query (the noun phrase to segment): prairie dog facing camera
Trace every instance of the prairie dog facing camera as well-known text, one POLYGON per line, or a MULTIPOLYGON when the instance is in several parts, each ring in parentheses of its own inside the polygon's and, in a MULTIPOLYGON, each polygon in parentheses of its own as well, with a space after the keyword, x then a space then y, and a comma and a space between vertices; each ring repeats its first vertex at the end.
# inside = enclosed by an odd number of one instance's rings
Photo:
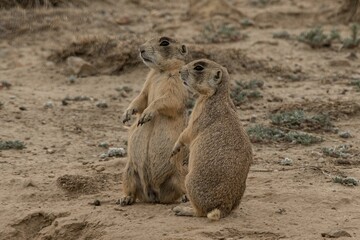
POLYGON ((124 123, 130 120, 133 115, 137 115, 137 121, 129 128, 128 153, 128 161, 124 170, 123 179, 123 191, 125 196, 119 200, 121 205, 129 205, 134 203, 138 199, 143 202, 160 203, 172 203, 181 197, 185 192, 184 181, 186 170, 182 163, 186 160, 188 154, 187 150, 181 152, 177 159, 177 163, 170 160, 171 151, 174 144, 182 131, 186 126, 187 118, 185 102, 188 96, 187 90, 183 85, 179 73, 180 68, 185 64, 185 57, 187 53, 186 46, 171 38, 167 37, 153 38, 139 47, 141 59, 150 69, 143 87, 140 93, 130 104, 124 113, 122 118, 124 123))
POLYGON ((178 206, 173 209, 177 216, 195 216, 202 217, 206 216, 210 219, 217 220, 228 215, 234 209, 238 207, 246 187, 246 181, 252 159, 252 146, 236 112, 229 94, 229 75, 226 68, 210 60, 200 59, 189 63, 183 67, 180 72, 184 84, 188 86, 190 90, 199 94, 189 121, 188 125, 182 133, 174 146, 172 156, 176 156, 179 151, 185 146, 190 150, 188 172, 185 181, 186 192, 193 208, 178 206))

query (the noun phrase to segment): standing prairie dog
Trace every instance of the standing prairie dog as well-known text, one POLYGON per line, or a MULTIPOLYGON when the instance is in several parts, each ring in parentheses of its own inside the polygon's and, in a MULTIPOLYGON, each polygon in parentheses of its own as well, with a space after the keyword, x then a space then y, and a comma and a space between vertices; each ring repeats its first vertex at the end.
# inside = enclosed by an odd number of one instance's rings
POLYGON ((132 115, 138 114, 137 120, 131 127, 129 131, 128 150, 128 161, 124 171, 123 180, 123 190, 126 196, 120 199, 120 205, 129 205, 133 203, 138 199, 141 201, 155 203, 172 203, 181 197, 185 192, 184 182, 185 174, 185 169, 182 164, 188 155, 188 151, 182 151, 177 158, 178 164, 170 160, 171 151, 174 144, 182 131, 186 127, 187 117, 185 105, 188 93, 181 80, 179 74, 180 68, 185 64, 184 60, 187 53, 187 47, 179 43, 175 40, 167 37, 162 37, 149 40, 144 44, 140 46, 140 56, 143 61, 150 69, 146 80, 142 90, 138 96, 131 102, 122 117, 124 123, 130 120, 132 115))
POLYGON ((178 216, 196 216, 201 217, 206 216, 210 219, 217 220, 226 216, 239 205, 245 190, 247 177, 252 159, 252 148, 249 139, 240 122, 229 94, 229 74, 225 68, 214 62, 204 59, 191 62, 183 67, 180 72, 184 84, 199 95, 192 113, 187 127, 180 135, 173 149, 172 156, 176 156, 183 146, 188 146, 190 151, 189 162, 189 172, 186 177, 185 182, 186 191, 193 208, 177 206, 173 209, 178 216))

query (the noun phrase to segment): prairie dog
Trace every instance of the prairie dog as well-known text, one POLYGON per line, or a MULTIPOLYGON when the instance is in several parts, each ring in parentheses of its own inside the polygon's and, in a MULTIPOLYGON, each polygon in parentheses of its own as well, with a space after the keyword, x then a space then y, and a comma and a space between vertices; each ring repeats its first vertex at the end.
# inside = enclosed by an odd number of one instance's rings
POLYGON ((247 177, 252 159, 252 149, 250 141, 238 117, 229 94, 229 74, 225 68, 212 61, 202 59, 191 62, 183 67, 180 72, 182 80, 192 91, 200 94, 197 99, 187 127, 180 135, 173 149, 172 155, 176 156, 183 146, 187 146, 190 150, 189 161, 189 172, 186 177, 185 182, 186 191, 193 208, 177 206, 173 210, 179 216, 196 216, 201 217, 206 216, 210 219, 217 220, 226 216, 239 205, 245 190, 247 177))
POLYGON ((176 40, 166 37, 152 39, 141 45, 139 49, 141 59, 150 69, 143 87, 140 93, 129 105, 122 117, 124 123, 130 120, 133 114, 137 114, 137 121, 129 128, 128 151, 128 161, 125 168, 123 178, 123 191, 126 196, 120 199, 120 204, 124 206, 132 204, 138 199, 141 201, 155 203, 172 203, 181 197, 185 192, 184 182, 185 170, 182 163, 188 155, 188 151, 182 151, 177 158, 177 166, 170 160, 171 150, 178 137, 186 125, 187 119, 186 109, 185 105, 188 93, 181 80, 179 74, 179 69, 185 64, 184 60, 187 53, 187 49, 185 45, 178 43, 176 40))

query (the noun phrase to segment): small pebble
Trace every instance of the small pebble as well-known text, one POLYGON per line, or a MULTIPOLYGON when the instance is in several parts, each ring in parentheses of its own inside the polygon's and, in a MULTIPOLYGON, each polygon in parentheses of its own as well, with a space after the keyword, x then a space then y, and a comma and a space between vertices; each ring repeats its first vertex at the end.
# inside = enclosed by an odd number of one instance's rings
POLYGON ((108 108, 108 104, 104 101, 100 101, 96 103, 96 106, 100 108, 104 108, 102 109, 107 108, 108 108))
POLYGON ((98 200, 95 200, 93 204, 96 206, 100 206, 101 204, 102 203, 98 200))
POLYGON ((74 84, 75 83, 77 79, 75 75, 71 75, 68 77, 68 81, 70 84, 74 84))
POLYGON ((28 109, 26 107, 22 106, 21 106, 18 108, 22 111, 26 111, 28 109))
POLYGON ((105 167, 103 166, 98 166, 94 169, 98 172, 101 172, 105 170, 105 167))
POLYGON ((54 105, 52 101, 49 101, 45 103, 44 108, 47 109, 53 108, 54 105))
POLYGON ((47 149, 46 152, 47 154, 51 154, 55 153, 55 150, 53 149, 47 149))

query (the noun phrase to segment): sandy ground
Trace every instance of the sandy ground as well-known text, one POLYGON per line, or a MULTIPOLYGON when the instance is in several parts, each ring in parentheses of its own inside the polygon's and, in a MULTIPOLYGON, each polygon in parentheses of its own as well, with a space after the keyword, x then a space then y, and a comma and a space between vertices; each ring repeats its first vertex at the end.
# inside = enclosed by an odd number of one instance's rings
MULTIPOLYGON (((50 56, 82 37, 94 36, 99 37, 110 36, 124 39, 135 36, 140 42, 155 35, 169 35, 180 39, 190 45, 196 45, 204 25, 211 20, 202 17, 186 18, 187 5, 185 1, 118 1, 106 0, 81 6, 35 10, 0 10, 0 80, 13 84, 10 88, 0 87, 0 101, 4 104, 0 111, 0 140, 21 140, 27 145, 24 150, 0 150, 0 239, 323 239, 321 233, 343 229, 355 239, 360 238, 360 192, 358 187, 345 186, 332 181, 332 177, 338 175, 360 178, 360 110, 356 104, 360 103, 360 91, 349 84, 353 78, 360 79, 360 60, 346 58, 352 53, 360 55, 358 49, 340 49, 336 44, 330 48, 313 49, 299 41, 273 38, 273 33, 284 30, 295 36, 314 26, 321 25, 327 30, 337 28, 342 35, 349 35, 349 26, 326 17, 340 7, 338 1, 253 1, 247 0, 231 1, 236 8, 256 24, 249 26, 239 25, 240 33, 248 36, 235 41, 201 45, 221 51, 239 49, 250 59, 264 63, 267 67, 254 68, 250 66, 232 69, 231 76, 233 80, 262 79, 265 84, 261 90, 262 98, 242 103, 237 110, 246 128, 255 123, 269 124, 269 114, 276 109, 297 106, 316 113, 332 109, 333 124, 341 131, 349 131, 353 137, 344 139, 334 132, 315 130, 310 133, 323 137, 323 142, 309 146, 278 142, 254 143, 254 163, 249 173, 247 189, 240 207, 228 217, 218 222, 212 222, 204 218, 187 218, 174 216, 171 210, 175 205, 155 205, 139 203, 126 207, 119 207, 114 203, 122 194, 121 177, 126 158, 110 158, 103 162, 98 155, 107 151, 97 145, 101 142, 108 142, 110 146, 126 148, 127 130, 121 123, 119 118, 129 103, 140 90, 148 70, 141 64, 124 68, 114 73, 104 71, 94 76, 78 78, 71 84, 65 63, 48 60, 50 56), (352 144, 351 164, 338 164, 335 158, 323 155, 321 148, 352 144), (79 96, 89 96, 88 101, 69 101, 67 106, 62 104, 63 98, 79 96), (288 157, 294 161, 291 166, 281 166, 278 161, 288 157), (120 94, 116 89, 125 86, 133 90, 127 94, 120 94), (100 100, 106 101, 108 108, 101 109, 95 105, 100 100), (68 192, 59 182, 74 188, 68 192), (43 107, 50 100, 53 104, 52 108, 43 107), (98 199, 102 206, 90 205, 98 199), (263 7, 255 2, 268 2, 263 7), (295 73, 299 78, 290 78, 295 73)), ((96 61, 88 57, 88 62, 96 61)))

